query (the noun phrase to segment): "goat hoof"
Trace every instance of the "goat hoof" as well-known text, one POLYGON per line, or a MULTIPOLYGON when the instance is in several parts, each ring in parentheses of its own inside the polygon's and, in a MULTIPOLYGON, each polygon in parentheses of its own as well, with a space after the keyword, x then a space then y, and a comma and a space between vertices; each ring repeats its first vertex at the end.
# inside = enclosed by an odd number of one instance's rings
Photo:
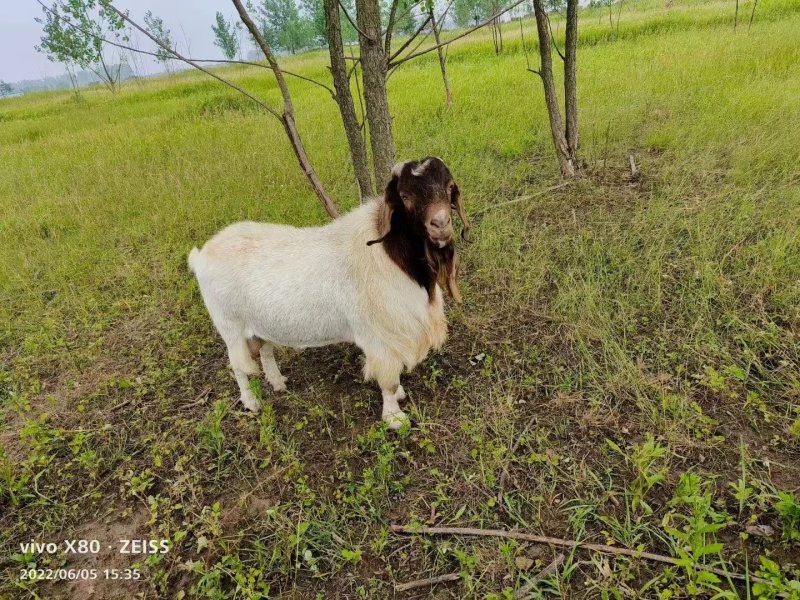
POLYGON ((254 395, 250 394, 250 395, 241 395, 241 401, 246 410, 256 413, 259 412, 259 405, 254 395))
POLYGON ((396 412, 390 413, 383 416, 383 420, 387 423, 389 428, 392 430, 397 430, 401 428, 404 424, 409 422, 408 416, 402 411, 398 411, 396 412))
POLYGON ((286 382, 287 378, 282 376, 274 382, 270 382, 271 386, 275 392, 282 392, 287 390, 286 382))
POLYGON ((406 394, 402 386, 403 385, 398 385, 397 391, 395 396, 397 400, 401 400, 406 399, 406 394))

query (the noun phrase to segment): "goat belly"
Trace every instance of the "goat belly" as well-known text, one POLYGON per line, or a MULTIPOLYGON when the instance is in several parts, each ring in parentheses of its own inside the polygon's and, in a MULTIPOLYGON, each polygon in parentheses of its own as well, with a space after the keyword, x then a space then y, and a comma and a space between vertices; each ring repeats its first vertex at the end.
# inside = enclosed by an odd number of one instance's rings
POLYGON ((248 282, 246 290, 247 301, 242 316, 246 318, 247 325, 257 336, 282 346, 299 347, 321 346, 336 343, 354 341, 347 314, 343 307, 346 291, 342 289, 342 282, 325 275, 325 269, 330 274, 333 264, 314 264, 308 261, 299 261, 294 269, 271 269, 266 266, 259 280, 248 282))
POLYGON ((320 346, 332 343, 353 341, 346 311, 342 310, 348 295, 346 277, 341 276, 342 267, 340 254, 322 228, 301 229, 280 225, 245 222, 227 227, 206 244, 196 262, 195 271, 203 297, 215 323, 219 320, 240 324, 246 332, 279 345, 294 347, 320 346))

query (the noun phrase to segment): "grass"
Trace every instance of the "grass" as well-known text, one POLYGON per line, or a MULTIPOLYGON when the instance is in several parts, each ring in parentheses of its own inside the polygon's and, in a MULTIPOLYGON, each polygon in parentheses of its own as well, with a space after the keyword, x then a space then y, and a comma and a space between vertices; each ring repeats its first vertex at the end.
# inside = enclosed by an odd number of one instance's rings
MULTIPOLYGON (((390 534, 389 525, 432 521, 439 525, 508 528, 641 549, 682 558, 675 568, 626 557, 570 553, 557 573, 534 585, 531 598, 798 597, 800 554, 800 344, 800 169, 796 150, 800 144, 800 12, 789 2, 763 3, 750 30, 732 31, 732 7, 723 3, 623 4, 618 32, 600 9, 582 13, 579 92, 584 178, 566 189, 539 194, 558 181, 539 82, 526 72, 517 23, 505 25, 505 54, 496 58, 488 31, 454 45, 448 52, 455 104, 446 110, 434 54, 402 66, 389 84, 399 158, 441 155, 453 169, 474 220, 474 244, 461 246, 465 305, 450 310, 451 336, 443 351, 403 378, 415 426, 398 436, 379 424, 379 394, 360 380, 360 353, 347 346, 285 353, 277 359, 290 382, 286 395, 262 392, 267 407, 258 418, 242 412, 219 340, 184 263, 187 251, 233 220, 252 219, 304 225, 325 223, 325 215, 303 180, 279 125, 236 96, 195 72, 126 86, 118 96, 87 90, 78 103, 66 92, 34 94, 0 103, 0 598, 83 597, 90 583, 20 580, 21 568, 141 568, 141 581, 92 583, 101 598, 391 597, 393 583, 458 571, 462 581, 437 588, 442 597, 505 598, 553 560, 554 550, 507 540, 409 537, 390 534), (103 550, 98 557, 22 553, 18 544, 75 538, 112 542, 118 538, 169 539, 170 553, 131 556, 103 550), (703 574, 700 564, 740 573, 750 569, 772 583, 753 586, 703 574), (626 164, 633 153, 642 179, 630 182, 626 164)), ((321 178, 343 210, 358 199, 335 106, 320 87, 292 80, 299 125, 321 178)), ((260 69, 233 67, 223 73, 276 102, 275 84, 260 69)), ((286 60, 293 70, 325 78, 325 54, 316 52, 286 60)), ((535 62, 532 25, 526 21, 528 52, 535 62)))

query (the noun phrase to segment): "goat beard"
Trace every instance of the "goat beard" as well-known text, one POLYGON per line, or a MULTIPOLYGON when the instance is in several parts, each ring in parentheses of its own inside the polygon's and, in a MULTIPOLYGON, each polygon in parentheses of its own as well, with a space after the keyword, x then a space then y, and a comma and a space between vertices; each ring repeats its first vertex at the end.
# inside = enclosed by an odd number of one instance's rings
POLYGON ((458 269, 459 263, 454 244, 451 240, 445 247, 440 247, 429 240, 425 241, 425 254, 428 265, 434 275, 437 282, 448 294, 456 303, 461 304, 463 300, 458 283, 458 269))

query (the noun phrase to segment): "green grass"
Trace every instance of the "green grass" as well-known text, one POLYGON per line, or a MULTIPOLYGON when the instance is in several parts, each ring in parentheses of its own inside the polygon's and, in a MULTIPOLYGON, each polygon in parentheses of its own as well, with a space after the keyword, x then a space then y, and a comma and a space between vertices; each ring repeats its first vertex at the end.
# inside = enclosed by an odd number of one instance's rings
MULTIPOLYGON (((397 536, 387 526, 434 520, 437 525, 508 528, 647 550, 684 559, 673 567, 631 558, 569 552, 559 572, 536 585, 530 597, 749 597, 745 583, 703 575, 699 564, 742 574, 748 567, 773 583, 752 589, 750 597, 774 598, 782 590, 798 597, 800 464, 800 50, 800 11, 795 3, 777 0, 760 5, 751 31, 745 26, 753 3, 741 3, 739 32, 732 32, 733 6, 723 2, 624 3, 618 32, 604 8, 582 13, 579 61, 579 96, 584 177, 568 188, 541 193, 558 182, 539 80, 526 71, 517 22, 504 26, 505 54, 495 57, 488 30, 452 46, 448 57, 455 104, 445 109, 435 54, 404 65, 388 83, 399 159, 439 154, 451 165, 473 220, 474 244, 461 246, 465 306, 450 310, 451 336, 444 349, 403 379, 415 425, 405 434, 388 433, 379 423, 379 392, 360 381, 360 355, 353 347, 284 352, 277 358, 289 381, 286 395, 263 392, 267 408, 258 418, 241 411, 222 347, 184 263, 187 251, 233 220, 250 219, 306 225, 325 223, 325 214, 305 184, 278 122, 197 72, 125 86, 119 95, 87 89, 79 102, 63 91, 0 101, 0 598, 80 597, 80 584, 20 581, 19 568, 87 567, 85 557, 21 555, 19 542, 95 537, 106 545, 120 536, 171 540, 166 556, 100 555, 98 569, 141 564, 143 582, 124 585, 95 582, 101 596, 160 598, 392 597, 392 583, 458 571, 462 581, 437 588, 454 597, 505 598, 554 559, 553 549, 506 540, 397 536), (630 154, 642 170, 640 181, 627 177, 630 154)), ((320 177, 342 210, 355 206, 358 196, 335 106, 322 88, 292 79, 299 126, 320 177)), ((232 67, 220 72, 277 103, 278 92, 264 69, 232 67)), ((326 79, 323 51, 286 59, 287 68, 326 79)), ((538 65, 532 23, 525 21, 529 59, 538 65)))

